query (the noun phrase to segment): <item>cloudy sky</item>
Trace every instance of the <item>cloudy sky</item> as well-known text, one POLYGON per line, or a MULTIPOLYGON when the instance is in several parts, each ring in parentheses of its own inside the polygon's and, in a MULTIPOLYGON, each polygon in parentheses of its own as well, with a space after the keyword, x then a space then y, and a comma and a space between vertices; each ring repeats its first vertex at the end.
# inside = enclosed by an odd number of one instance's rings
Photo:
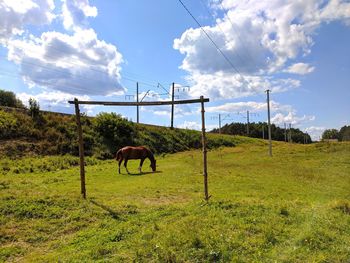
MULTIPOLYGON (((134 101, 136 90, 136 82, 140 82, 140 98, 147 100, 168 100, 171 83, 176 82, 176 99, 197 98, 202 95, 211 99, 206 106, 208 129, 218 126, 218 114, 225 116, 224 123, 235 121, 245 122, 246 110, 252 112, 251 121, 267 121, 265 90, 271 89, 272 122, 282 127, 285 122, 310 133, 315 140, 325 128, 338 128, 350 123, 350 5, 349 1, 331 0, 288 1, 284 0, 248 0, 244 1, 224 0, 181 0, 203 28, 199 26, 183 7, 179 0, 118 0, 112 1, 88 0, 0 0, 0 89, 11 90, 26 103, 31 96, 40 101, 41 109, 73 113, 73 107, 66 102, 75 97, 84 100, 134 101)), ((200 117, 198 105, 176 106, 176 127, 199 128, 200 117)), ((170 107, 141 107, 140 122, 169 126, 170 107)), ((89 106, 81 109, 92 116, 101 111, 114 111, 136 121, 136 109, 123 107, 114 108, 89 106)))

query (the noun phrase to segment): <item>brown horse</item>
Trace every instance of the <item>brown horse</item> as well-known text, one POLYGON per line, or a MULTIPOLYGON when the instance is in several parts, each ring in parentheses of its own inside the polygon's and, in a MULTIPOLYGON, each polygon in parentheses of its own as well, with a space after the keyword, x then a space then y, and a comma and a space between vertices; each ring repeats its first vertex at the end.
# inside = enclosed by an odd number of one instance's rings
POLYGON ((116 160, 118 161, 119 169, 119 175, 120 173, 120 166, 123 160, 124 160, 124 165, 128 174, 129 174, 129 172, 127 168, 127 163, 129 159, 141 159, 139 169, 140 174, 141 172, 142 166, 145 159, 149 158, 151 162, 150 168, 151 167, 154 173, 156 170, 156 161, 151 151, 145 147, 141 146, 137 147, 129 146, 127 146, 117 151, 116 156, 116 160))

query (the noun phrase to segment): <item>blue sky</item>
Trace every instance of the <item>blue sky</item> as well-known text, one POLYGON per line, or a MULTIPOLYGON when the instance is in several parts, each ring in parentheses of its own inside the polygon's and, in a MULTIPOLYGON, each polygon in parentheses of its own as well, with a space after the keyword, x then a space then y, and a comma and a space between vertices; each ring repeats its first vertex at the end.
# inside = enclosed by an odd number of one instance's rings
MULTIPOLYGON (((32 96, 39 101, 42 109, 73 113, 73 109, 66 101, 75 97, 86 100, 102 100, 125 101, 128 94, 135 94, 138 80, 142 97, 149 90, 145 100, 167 100, 169 96, 163 95, 173 81, 180 90, 176 94, 179 99, 198 98, 201 94, 211 99, 206 106, 208 130, 218 126, 217 114, 229 115, 224 122, 245 121, 243 116, 248 109, 252 114, 251 121, 266 121, 266 89, 271 89, 272 121, 281 126, 287 123, 308 132, 317 139, 325 128, 339 128, 350 123, 350 90, 349 86, 350 66, 350 6, 349 1, 320 1, 312 0, 303 2, 274 0, 268 1, 236 1, 232 0, 214 1, 201 0, 197 1, 183 0, 184 3, 229 60, 231 64, 226 61, 182 6, 178 0, 166 1, 156 0, 140 1, 37 0, 17 1, 3 0, 0 6, 0 88, 13 91, 25 102, 32 96)), ((199 129, 200 125, 198 105, 176 106, 175 126, 199 129)), ((140 122, 169 126, 170 107, 141 108, 140 122)), ((101 111, 113 111, 136 121, 136 108, 83 107, 83 111, 93 116, 101 111)))

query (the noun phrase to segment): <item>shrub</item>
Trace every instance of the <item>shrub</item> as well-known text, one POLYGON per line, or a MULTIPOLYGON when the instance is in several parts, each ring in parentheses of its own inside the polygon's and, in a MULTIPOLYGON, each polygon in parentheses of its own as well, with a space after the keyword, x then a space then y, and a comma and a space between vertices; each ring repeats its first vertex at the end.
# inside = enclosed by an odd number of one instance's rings
POLYGON ((2 111, 0 111, 0 138, 3 139, 11 138, 13 133, 15 133, 17 129, 17 121, 13 114, 2 111))
POLYGON ((117 149, 122 147, 126 145, 134 145, 133 140, 135 129, 133 124, 120 116, 114 113, 100 113, 94 120, 94 128, 98 136, 101 137, 102 142, 106 145, 111 153, 114 153, 117 149))

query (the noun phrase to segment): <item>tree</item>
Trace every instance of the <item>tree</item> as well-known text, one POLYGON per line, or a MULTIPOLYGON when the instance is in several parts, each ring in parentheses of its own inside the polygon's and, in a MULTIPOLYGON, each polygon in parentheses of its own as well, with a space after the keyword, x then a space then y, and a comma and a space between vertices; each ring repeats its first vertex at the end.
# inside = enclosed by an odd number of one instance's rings
POLYGON ((344 141, 350 141, 350 126, 344 126, 340 129, 339 134, 339 140, 344 141))
POLYGON ((39 116, 40 112, 40 106, 38 102, 36 100, 32 98, 30 98, 29 101, 29 110, 30 116, 34 119, 35 119, 39 116))
POLYGON ((9 91, 1 90, 0 88, 0 106, 15 107, 20 108, 24 108, 24 106, 21 100, 19 100, 13 92, 9 91))
POLYGON ((327 129, 323 132, 322 137, 322 139, 339 139, 339 133, 337 129, 327 129))
MULTIPOLYGON (((268 127, 267 123, 260 122, 255 124, 254 122, 249 124, 249 137, 258 138, 262 138, 263 129, 264 131, 264 139, 268 138, 268 127)), ((242 123, 233 123, 224 125, 221 129, 222 134, 229 134, 236 135, 247 136, 246 131, 246 124, 242 123)), ((301 131, 301 130, 294 128, 291 129, 292 137, 292 141, 296 143, 311 143, 312 141, 310 135, 301 131)), ((279 127, 274 124, 271 124, 271 134, 272 140, 283 141, 285 140, 284 129, 279 127)), ((217 133, 219 132, 218 128, 211 131, 217 133)))

